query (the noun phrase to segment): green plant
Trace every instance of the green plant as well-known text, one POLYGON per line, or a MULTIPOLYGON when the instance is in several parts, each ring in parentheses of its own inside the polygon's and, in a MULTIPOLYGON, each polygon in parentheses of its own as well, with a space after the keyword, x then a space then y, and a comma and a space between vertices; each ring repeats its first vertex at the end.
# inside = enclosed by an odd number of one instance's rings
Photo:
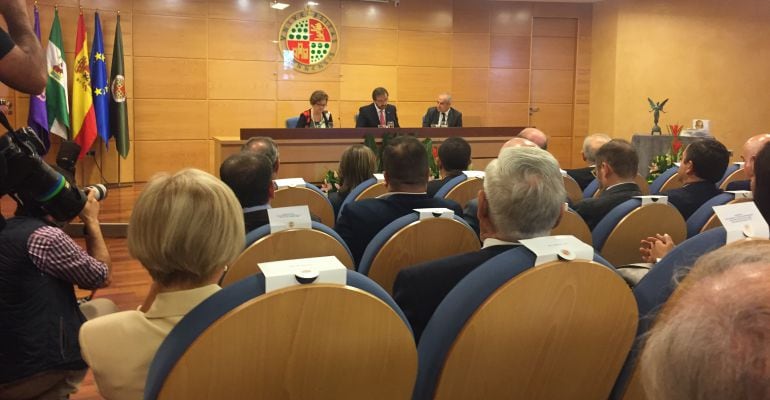
POLYGON ((320 189, 325 193, 331 193, 336 192, 340 189, 341 180, 339 176, 337 171, 331 170, 327 170, 324 176, 323 183, 320 189))

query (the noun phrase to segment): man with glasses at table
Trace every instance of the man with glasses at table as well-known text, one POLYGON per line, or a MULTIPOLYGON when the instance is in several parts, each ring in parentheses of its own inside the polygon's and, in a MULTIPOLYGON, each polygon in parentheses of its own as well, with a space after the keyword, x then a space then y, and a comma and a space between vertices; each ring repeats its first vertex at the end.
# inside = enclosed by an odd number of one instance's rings
POLYGON ((400 127, 398 120, 396 107, 388 103, 389 92, 384 87, 378 87, 373 90, 372 95, 373 103, 366 106, 360 107, 356 120, 356 128, 375 128, 379 127, 398 128, 400 127))
POLYGON ((452 101, 451 95, 447 93, 443 93, 437 97, 437 105, 434 107, 430 107, 423 118, 422 125, 424 127, 462 127, 462 113, 451 107, 452 101))

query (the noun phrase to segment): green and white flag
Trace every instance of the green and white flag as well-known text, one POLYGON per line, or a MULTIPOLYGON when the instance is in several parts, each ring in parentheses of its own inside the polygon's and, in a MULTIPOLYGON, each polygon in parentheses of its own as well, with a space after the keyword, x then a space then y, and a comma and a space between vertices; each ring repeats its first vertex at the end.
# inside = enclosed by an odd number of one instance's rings
POLYGON ((116 141, 116 147, 121 157, 125 159, 128 154, 130 145, 129 138, 127 100, 127 95, 125 83, 124 61, 123 54, 122 34, 120 26, 120 14, 118 13, 117 18, 113 51, 113 56, 111 68, 110 83, 111 100, 109 105, 110 111, 110 136, 114 136, 116 141))
POLYGON ((69 126, 70 128, 67 82, 67 67, 64 58, 61 28, 58 15, 58 9, 56 9, 53 23, 51 29, 46 53, 48 72, 48 78, 45 92, 48 118, 49 131, 65 139, 69 139, 69 126))

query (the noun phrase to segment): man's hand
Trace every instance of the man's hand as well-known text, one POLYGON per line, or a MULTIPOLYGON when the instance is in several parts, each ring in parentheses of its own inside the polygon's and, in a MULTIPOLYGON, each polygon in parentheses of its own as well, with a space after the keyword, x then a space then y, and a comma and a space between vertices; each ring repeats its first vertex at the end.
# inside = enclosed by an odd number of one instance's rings
POLYGON ((89 191, 87 194, 87 200, 85 205, 80 214, 80 218, 84 224, 87 252, 93 257, 106 264, 110 271, 110 275, 107 280, 108 284, 111 279, 111 258, 102 234, 98 218, 99 214, 100 206, 99 202, 95 199, 95 192, 89 191))
POLYGON ((94 224, 98 225, 99 222, 98 219, 100 208, 100 203, 96 200, 94 192, 89 190, 87 194, 87 199, 86 203, 79 216, 82 221, 85 225, 94 224))
POLYGON ((649 237, 641 241, 641 246, 639 250, 643 261, 649 263, 654 263, 659 259, 665 257, 675 246, 675 245, 671 237, 667 234, 661 235, 657 233, 655 237, 649 237))

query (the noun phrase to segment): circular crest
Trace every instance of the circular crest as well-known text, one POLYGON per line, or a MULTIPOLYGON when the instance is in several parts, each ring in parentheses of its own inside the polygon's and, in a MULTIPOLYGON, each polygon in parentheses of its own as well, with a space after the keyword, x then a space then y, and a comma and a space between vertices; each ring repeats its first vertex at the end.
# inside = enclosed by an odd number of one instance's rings
POLYGON ((316 73, 325 69, 337 53, 339 38, 336 28, 331 20, 325 15, 317 11, 308 8, 291 14, 282 24, 279 34, 279 42, 284 54, 288 52, 293 53, 293 65, 296 70, 307 73, 316 73))

